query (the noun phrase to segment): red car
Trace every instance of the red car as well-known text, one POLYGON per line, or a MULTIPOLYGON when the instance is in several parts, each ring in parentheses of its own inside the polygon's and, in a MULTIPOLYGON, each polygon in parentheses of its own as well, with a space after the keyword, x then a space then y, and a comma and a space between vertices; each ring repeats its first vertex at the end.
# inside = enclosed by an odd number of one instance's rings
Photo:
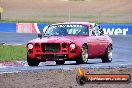
POLYGON ((38 36, 39 38, 34 39, 28 42, 27 47, 27 61, 29 66, 38 66, 40 62, 53 61, 55 61, 57 65, 58 64, 64 64, 66 60, 67 61, 76 61, 77 64, 82 64, 87 62, 89 60, 87 59, 101 58, 102 62, 111 62, 112 60, 112 39, 108 36, 103 34, 103 32, 98 25, 94 23, 82 22, 64 22, 66 23, 53 24, 48 26, 44 34, 39 34, 38 36))

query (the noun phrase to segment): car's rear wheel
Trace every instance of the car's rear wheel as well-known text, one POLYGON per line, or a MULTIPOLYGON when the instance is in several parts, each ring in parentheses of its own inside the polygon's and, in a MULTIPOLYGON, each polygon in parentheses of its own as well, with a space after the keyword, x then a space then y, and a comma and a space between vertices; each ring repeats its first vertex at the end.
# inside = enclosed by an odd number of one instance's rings
POLYGON ((103 58, 101 58, 101 59, 103 63, 110 62, 112 61, 112 46, 110 46, 112 45, 108 46, 105 52, 105 54, 103 58))
POLYGON ((83 45, 81 51, 81 52, 79 56, 76 60, 77 65, 78 64, 82 64, 87 63, 88 57, 88 49, 87 45, 83 45))
POLYGON ((65 62, 66 61, 55 61, 57 65, 63 65, 65 62))
POLYGON ((38 66, 40 62, 37 58, 35 58, 31 59, 31 58, 27 56, 27 62, 29 66, 38 66))

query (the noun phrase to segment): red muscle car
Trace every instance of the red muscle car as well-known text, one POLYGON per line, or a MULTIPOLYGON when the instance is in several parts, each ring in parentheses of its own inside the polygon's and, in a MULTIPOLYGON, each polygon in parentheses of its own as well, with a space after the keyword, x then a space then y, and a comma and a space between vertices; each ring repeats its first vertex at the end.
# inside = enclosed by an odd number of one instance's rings
POLYGON ((61 23, 49 25, 46 30, 44 34, 38 34, 38 36, 39 38, 34 39, 28 42, 27 47, 27 61, 29 66, 38 66, 40 62, 53 61, 55 61, 57 65, 58 64, 64 64, 66 60, 67 61, 76 61, 77 64, 82 64, 87 62, 89 60, 87 59, 101 58, 102 62, 111 62, 112 60, 112 40, 108 35, 104 35, 103 32, 103 31, 98 25, 94 23, 82 22, 64 22, 66 23, 61 23))

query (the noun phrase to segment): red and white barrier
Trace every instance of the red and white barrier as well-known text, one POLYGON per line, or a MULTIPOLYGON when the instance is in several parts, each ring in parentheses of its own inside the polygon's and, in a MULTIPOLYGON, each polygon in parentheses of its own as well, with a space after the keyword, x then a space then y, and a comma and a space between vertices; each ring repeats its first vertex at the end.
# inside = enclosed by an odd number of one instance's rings
POLYGON ((19 33, 40 33, 39 29, 38 28, 37 23, 16 23, 16 32, 19 33))

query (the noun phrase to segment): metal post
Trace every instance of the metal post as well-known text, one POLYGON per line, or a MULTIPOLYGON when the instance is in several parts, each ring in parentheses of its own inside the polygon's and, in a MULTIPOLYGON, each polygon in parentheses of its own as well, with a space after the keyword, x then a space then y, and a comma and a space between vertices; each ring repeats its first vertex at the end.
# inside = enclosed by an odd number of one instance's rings
POLYGON ((1 11, 0 14, 0 21, 2 19, 1 16, 1 11))
POLYGON ((71 19, 71 12, 69 7, 68 16, 68 20, 70 23, 71 19))
POLYGON ((2 17, 3 8, 0 7, 0 19, 1 21, 2 17))

